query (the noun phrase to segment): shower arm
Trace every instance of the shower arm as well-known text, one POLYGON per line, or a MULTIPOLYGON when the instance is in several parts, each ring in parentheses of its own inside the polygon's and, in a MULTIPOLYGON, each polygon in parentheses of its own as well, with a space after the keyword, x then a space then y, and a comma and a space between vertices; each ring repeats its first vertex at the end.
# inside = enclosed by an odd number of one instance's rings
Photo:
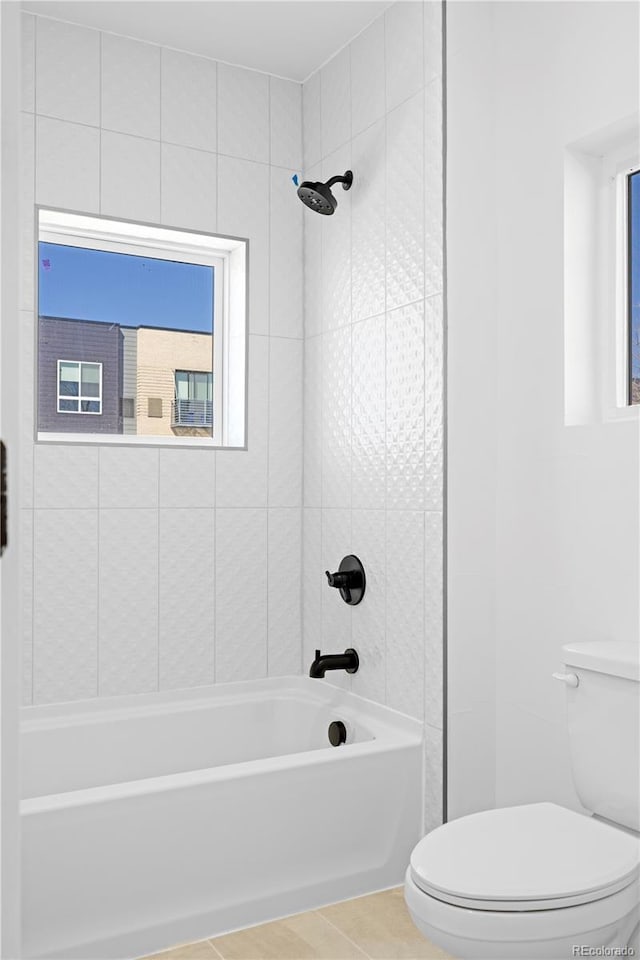
POLYGON ((339 175, 331 177, 325 184, 330 189, 335 183, 342 183, 344 190, 349 190, 353 181, 353 175, 351 171, 347 171, 344 175, 339 175))

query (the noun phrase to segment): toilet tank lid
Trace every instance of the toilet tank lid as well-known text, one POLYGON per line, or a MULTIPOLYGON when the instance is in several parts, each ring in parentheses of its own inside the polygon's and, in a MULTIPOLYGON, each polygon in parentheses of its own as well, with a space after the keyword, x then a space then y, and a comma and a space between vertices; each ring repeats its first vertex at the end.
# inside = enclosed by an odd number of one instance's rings
POLYGON ((567 644, 562 647, 563 660, 566 665, 578 667, 609 675, 640 681, 640 643, 635 643, 631 641, 586 641, 567 644))

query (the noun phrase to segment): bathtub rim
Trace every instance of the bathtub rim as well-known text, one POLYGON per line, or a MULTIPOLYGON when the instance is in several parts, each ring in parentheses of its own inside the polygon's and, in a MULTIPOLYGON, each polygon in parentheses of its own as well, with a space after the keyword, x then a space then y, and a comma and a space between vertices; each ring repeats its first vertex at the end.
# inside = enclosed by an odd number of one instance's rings
POLYGON ((130 695, 23 708, 32 713, 21 725, 21 732, 34 733, 52 728, 107 723, 116 719, 136 719, 241 703, 248 703, 278 698, 300 702, 302 693, 306 703, 311 693, 317 706, 332 709, 342 708, 370 725, 371 738, 335 748, 330 746, 178 772, 22 798, 19 815, 26 817, 93 804, 105 803, 236 779, 265 775, 293 768, 319 764, 351 762, 368 756, 420 745, 424 741, 423 726, 419 720, 322 680, 296 676, 237 682, 140 695, 130 695))
POLYGON ((338 707, 343 699, 348 704, 360 705, 366 718, 411 734, 422 731, 422 721, 398 710, 331 683, 325 679, 296 675, 202 685, 175 690, 153 691, 142 694, 131 694, 63 701, 58 703, 26 705, 20 708, 20 732, 30 733, 53 726, 70 726, 106 722, 118 714, 124 719, 132 719, 144 715, 152 716, 175 712, 195 711, 209 706, 260 699, 264 700, 280 694, 280 699, 298 700, 303 693, 307 701, 310 697, 319 705, 338 707))

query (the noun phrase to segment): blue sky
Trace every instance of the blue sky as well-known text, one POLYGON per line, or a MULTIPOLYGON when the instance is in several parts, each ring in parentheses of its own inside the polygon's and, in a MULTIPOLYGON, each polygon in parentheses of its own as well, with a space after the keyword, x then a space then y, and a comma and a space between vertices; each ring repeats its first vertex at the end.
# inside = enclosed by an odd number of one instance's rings
POLYGON ((637 346, 634 350, 633 345, 640 343, 640 172, 631 175, 631 199, 630 210, 631 232, 631 268, 630 273, 631 295, 631 336, 633 361, 632 366, 632 377, 640 377, 640 351, 637 346))
POLYGON ((213 267, 87 249, 42 242, 39 246, 39 315, 118 323, 125 326, 150 326, 212 333, 213 267))

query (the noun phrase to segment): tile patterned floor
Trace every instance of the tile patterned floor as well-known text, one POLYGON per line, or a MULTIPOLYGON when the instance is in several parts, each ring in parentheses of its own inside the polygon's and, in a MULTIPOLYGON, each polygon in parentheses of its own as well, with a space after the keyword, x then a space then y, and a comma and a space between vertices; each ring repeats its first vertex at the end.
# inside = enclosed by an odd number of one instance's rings
POLYGON ((405 907, 402 887, 362 897, 212 939, 184 945, 144 959, 147 960, 364 960, 447 960, 448 955, 423 937, 414 926, 405 907))

